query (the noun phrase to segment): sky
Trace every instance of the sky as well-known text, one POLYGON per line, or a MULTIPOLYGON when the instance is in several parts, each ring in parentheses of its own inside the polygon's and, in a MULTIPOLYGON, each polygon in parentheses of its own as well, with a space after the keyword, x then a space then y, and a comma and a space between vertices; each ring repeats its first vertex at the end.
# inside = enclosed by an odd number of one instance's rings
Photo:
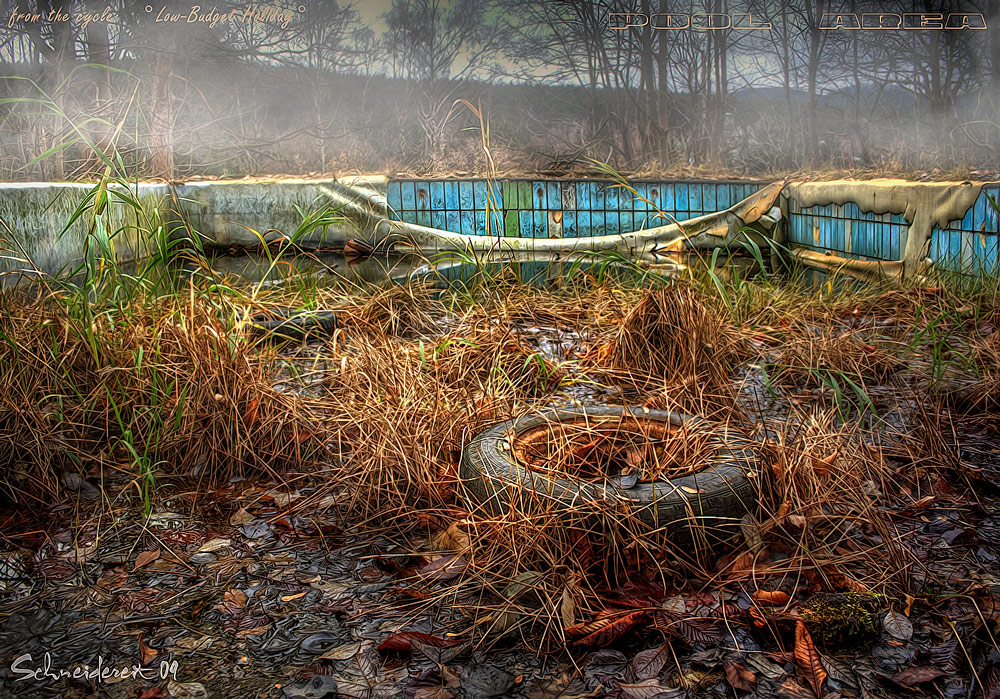
POLYGON ((384 23, 381 18, 390 8, 391 4, 391 0, 355 0, 354 5, 360 14, 362 20, 366 25, 370 27, 378 34, 384 29, 384 23))

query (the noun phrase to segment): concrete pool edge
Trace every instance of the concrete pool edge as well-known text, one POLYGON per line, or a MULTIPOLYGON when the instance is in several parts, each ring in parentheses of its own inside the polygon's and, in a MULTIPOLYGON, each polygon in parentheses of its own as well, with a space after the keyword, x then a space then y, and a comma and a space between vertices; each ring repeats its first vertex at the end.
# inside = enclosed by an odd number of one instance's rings
MULTIPOLYGON (((930 260, 939 266, 970 274, 997 274, 1000 270, 996 214, 986 196, 1000 197, 1000 182, 916 182, 882 179, 785 183, 779 201, 783 222, 779 242, 814 253, 797 255, 804 264, 828 269, 839 261, 886 262, 878 276, 913 275, 930 260)), ((209 180, 175 183, 140 182, 132 187, 138 196, 157 210, 164 225, 196 231, 207 248, 258 247, 261 239, 292 234, 301 222, 301 213, 332 204, 342 206, 347 220, 332 222, 304 236, 302 242, 312 247, 337 246, 352 238, 374 239, 390 220, 422 233, 435 227, 419 225, 418 221, 442 221, 462 230, 473 229, 491 214, 461 199, 468 193, 473 199, 484 190, 485 178, 414 179, 371 175, 353 175, 336 178, 258 178, 250 180, 209 180), (419 194, 423 184, 428 205, 433 204, 435 191, 455 192, 461 204, 445 212, 429 209, 424 214, 415 194, 407 210, 406 187, 419 194)), ((547 243, 553 237, 589 238, 592 231, 624 239, 635 234, 635 227, 650 221, 651 210, 669 203, 678 221, 693 221, 706 208, 722 212, 734 197, 764 185, 757 181, 701 180, 635 180, 635 189, 648 206, 633 197, 629 201, 609 179, 510 178, 493 183, 505 198, 495 217, 507 219, 497 229, 512 247, 565 249, 565 243, 547 243), (541 245, 522 243, 527 232, 541 245), (584 201, 587 191, 594 201, 584 201)), ((87 229, 81 220, 62 235, 63 226, 92 185, 69 183, 0 183, 0 216, 9 231, 0 231, 0 239, 10 239, 0 259, 0 272, 30 267, 25 258, 47 275, 80 261, 87 229)), ((123 260, 144 256, 144 241, 124 238, 116 253, 123 260)), ((112 222, 120 224, 128 215, 112 212, 112 222)), ((867 264, 840 266, 870 268, 867 264)))

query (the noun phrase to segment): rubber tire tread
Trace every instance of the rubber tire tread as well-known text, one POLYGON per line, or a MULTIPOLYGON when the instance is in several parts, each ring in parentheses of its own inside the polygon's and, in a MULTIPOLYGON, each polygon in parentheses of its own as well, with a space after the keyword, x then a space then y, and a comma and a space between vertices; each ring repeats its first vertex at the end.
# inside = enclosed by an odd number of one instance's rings
POLYGON ((699 418, 669 412, 610 406, 555 410, 498 423, 475 436, 463 451, 458 472, 466 488, 476 501, 495 514, 508 509, 514 499, 522 506, 541 502, 549 509, 570 509, 584 502, 603 502, 613 507, 621 505, 626 516, 637 516, 647 526, 666 529, 676 534, 690 534, 690 525, 695 522, 702 527, 724 527, 727 531, 712 539, 729 536, 746 514, 756 512, 759 507, 759 480, 762 476, 753 443, 747 438, 720 425, 724 445, 720 460, 697 473, 668 480, 638 484, 627 490, 620 486, 620 478, 610 478, 604 483, 568 480, 529 470, 516 462, 509 447, 510 439, 542 425, 560 421, 622 416, 627 412, 640 419, 659 419, 677 426, 699 418))

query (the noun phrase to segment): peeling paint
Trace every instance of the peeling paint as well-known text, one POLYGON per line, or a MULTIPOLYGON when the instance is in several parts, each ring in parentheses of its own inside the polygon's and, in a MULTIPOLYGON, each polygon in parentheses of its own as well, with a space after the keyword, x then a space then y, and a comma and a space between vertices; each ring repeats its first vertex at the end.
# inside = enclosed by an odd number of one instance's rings
POLYGON ((840 180, 821 182, 790 182, 785 189, 787 197, 797 202, 803 209, 834 204, 841 205, 854 202, 863 212, 878 214, 901 214, 909 226, 909 233, 903 257, 903 276, 918 274, 921 264, 927 257, 932 232, 935 226, 946 228, 951 221, 961 219, 978 198, 985 182, 911 182, 903 180, 884 179, 866 181, 840 180))

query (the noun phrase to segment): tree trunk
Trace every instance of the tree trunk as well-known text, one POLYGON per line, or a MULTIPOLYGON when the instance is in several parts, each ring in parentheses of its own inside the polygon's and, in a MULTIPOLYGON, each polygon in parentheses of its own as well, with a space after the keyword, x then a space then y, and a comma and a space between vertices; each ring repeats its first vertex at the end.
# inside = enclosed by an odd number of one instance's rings
POLYGON ((172 80, 173 67, 172 54, 165 51, 159 51, 154 62, 154 73, 151 94, 150 137, 152 162, 151 167, 153 175, 162 177, 171 181, 175 175, 172 132, 173 118, 172 80))
POLYGON ((818 105, 817 88, 817 80, 821 49, 822 32, 819 27, 819 21, 825 10, 825 0, 816 0, 814 11, 812 2, 807 2, 806 6, 809 37, 809 52, 807 70, 807 152, 811 161, 815 163, 819 154, 818 145, 818 135, 817 112, 818 105))

